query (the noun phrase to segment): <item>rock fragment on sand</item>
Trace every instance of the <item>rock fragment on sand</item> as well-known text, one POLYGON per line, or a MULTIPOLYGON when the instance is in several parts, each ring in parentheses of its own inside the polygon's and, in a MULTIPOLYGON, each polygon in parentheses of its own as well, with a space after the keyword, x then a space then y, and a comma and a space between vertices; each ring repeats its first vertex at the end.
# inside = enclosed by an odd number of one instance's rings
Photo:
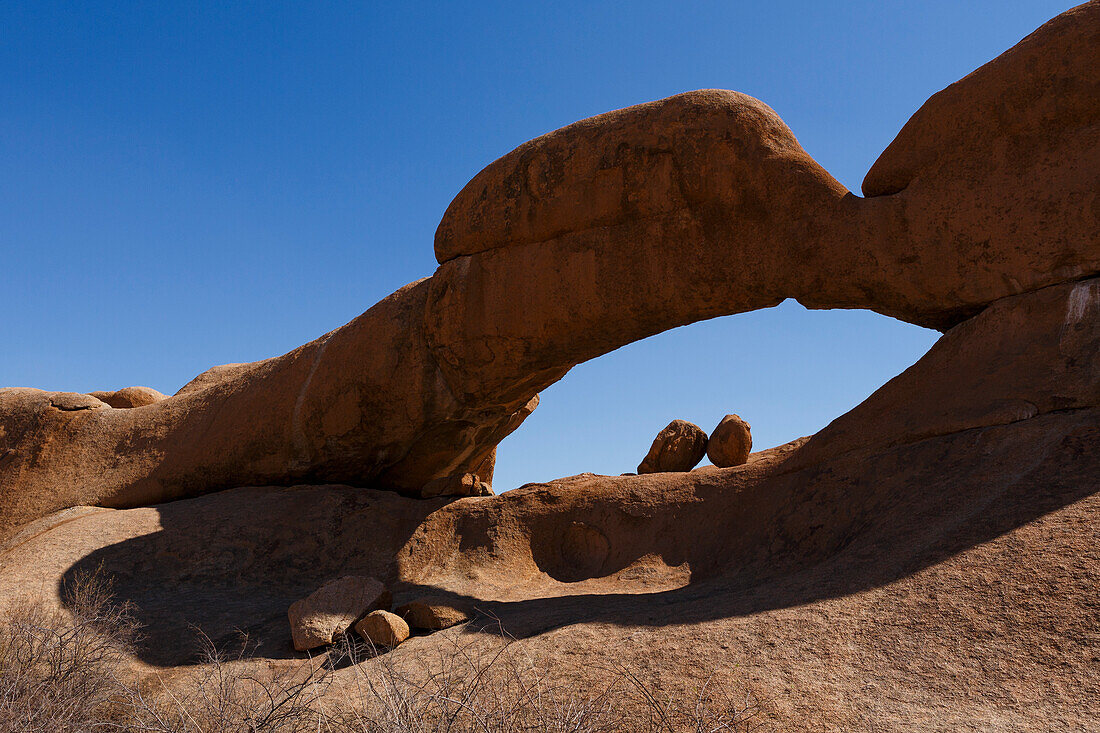
POLYGON ((291 605, 288 614, 295 650, 304 651, 332 643, 335 638, 343 634, 361 617, 372 609, 390 605, 389 594, 381 582, 369 576, 347 576, 328 582, 308 596, 291 605))
POLYGON ((354 629, 360 636, 375 646, 391 648, 396 646, 405 641, 410 635, 410 628, 404 619, 394 613, 380 609, 371 612, 355 624, 354 629))

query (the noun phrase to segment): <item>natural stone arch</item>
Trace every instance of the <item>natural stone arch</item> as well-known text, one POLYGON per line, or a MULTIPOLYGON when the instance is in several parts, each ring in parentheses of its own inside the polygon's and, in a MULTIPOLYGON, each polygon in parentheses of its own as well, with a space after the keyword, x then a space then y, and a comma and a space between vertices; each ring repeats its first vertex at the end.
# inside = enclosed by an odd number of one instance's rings
POLYGON ((79 504, 133 507, 240 485, 330 481, 390 488, 416 495, 430 481, 485 469, 497 444, 533 409, 535 395, 578 363, 654 333, 706 318, 773 305, 790 296, 810 308, 867 308, 918 324, 946 329, 1000 298, 1100 273, 1098 180, 1100 141, 1093 60, 1100 42, 1095 2, 1059 17, 986 66, 929 100, 872 169, 864 200, 849 193, 809 157, 770 107, 743 94, 713 90, 694 92, 592 118, 529 142, 485 169, 460 193, 443 218, 435 245, 441 265, 433 277, 405 286, 347 325, 279 358, 209 370, 169 398, 138 408, 114 409, 94 398, 30 390, 0 390, 0 533, 52 510, 79 504), (1028 125, 1003 122, 1015 109, 1027 116, 1028 125))

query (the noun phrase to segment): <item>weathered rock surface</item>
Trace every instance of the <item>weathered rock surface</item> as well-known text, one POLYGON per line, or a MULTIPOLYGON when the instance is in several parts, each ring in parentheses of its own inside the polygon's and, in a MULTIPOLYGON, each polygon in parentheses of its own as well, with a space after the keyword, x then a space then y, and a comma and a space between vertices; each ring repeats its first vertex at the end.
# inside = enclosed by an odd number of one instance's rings
POLYGON ((1090 2, 1056 18, 1009 51, 932 98, 910 121, 868 175, 865 200, 851 195, 805 153, 779 117, 762 102, 732 91, 704 90, 601 115, 534 139, 487 167, 460 192, 443 217, 436 236, 437 273, 397 291, 345 326, 276 359, 212 368, 172 396, 135 410, 110 410, 92 397, 23 389, 0 389, 0 537, 52 511, 75 505, 141 506, 243 485, 337 482, 397 490, 415 496, 435 480, 472 473, 487 482, 495 446, 535 408, 537 393, 585 360, 675 326, 797 299, 809 308, 860 307, 936 328, 947 329, 1003 298, 1100 273, 1098 82, 1093 60, 1100 52, 1100 3, 1090 2))
POLYGON ((488 496, 493 494, 489 484, 481 480, 477 474, 466 473, 435 479, 425 484, 420 493, 421 498, 432 498, 442 496, 457 496, 461 497, 478 496, 488 496))
POLYGON ((343 634, 361 617, 373 608, 383 605, 389 606, 389 595, 382 583, 372 577, 358 576, 345 576, 326 583, 308 596, 292 604, 288 612, 294 647, 297 651, 305 651, 331 643, 335 637, 343 634))
POLYGON ((148 387, 140 386, 133 386, 114 391, 100 391, 89 393, 93 397, 97 398, 114 408, 131 408, 140 407, 156 403, 167 397, 158 391, 148 387))
MULTIPOLYGON (((399 609, 416 626, 439 629, 483 611, 569 685, 600 684, 607 656, 690 690, 709 684, 767 700, 769 720, 784 730, 1089 730, 1100 717, 1100 617, 1100 259, 1097 233, 1098 2, 1061 15, 997 59, 928 101, 874 166, 856 200, 809 158, 769 107, 733 92, 696 92, 586 120, 530 142, 487 168, 457 197, 438 228, 436 275, 403 288, 349 324, 279 358, 209 369, 175 395, 137 409, 116 409, 93 395, 0 389, 0 591, 0 599, 29 593, 56 605, 65 580, 98 567, 114 578, 119 599, 134 602, 147 638, 132 651, 137 668, 193 664, 192 622, 219 644, 246 629, 258 643, 256 665, 289 658, 284 611, 333 577, 348 576, 291 607, 298 648, 329 642, 369 609, 378 578, 411 603, 399 609), (444 484, 465 491, 491 477, 495 446, 535 408, 537 393, 583 360, 677 324, 778 303, 788 296, 812 307, 863 307, 948 331, 925 357, 813 437, 749 456, 744 466, 618 477, 586 474, 489 497, 422 500, 362 487, 369 485, 417 496, 444 484), (263 486, 324 480, 349 481, 353 486, 263 486)), ((413 638, 393 653, 432 653, 446 634, 413 638)), ((487 634, 472 624, 448 633, 487 634)))
POLYGON ((696 425, 687 421, 676 419, 660 431, 654 440, 647 454, 638 467, 637 474, 689 471, 698 464, 706 453, 708 439, 706 433, 696 425))
POLYGON ((570 582, 599 576, 611 550, 610 540, 599 528, 585 522, 573 521, 563 531, 560 546, 561 554, 559 580, 570 582))
POLYGON ((9 536, 18 526, 56 509, 83 504, 119 507, 147 505, 239 485, 291 484, 337 476, 354 485, 373 485, 416 494, 432 479, 481 470, 490 476, 494 447, 536 407, 538 398, 528 395, 514 405, 466 407, 455 401, 431 359, 419 330, 427 282, 421 281, 396 292, 350 324, 284 356, 259 363, 218 367, 196 378, 175 395, 140 410, 111 410, 93 397, 26 389, 0 389, 0 537, 9 536))
MULTIPOLYGON (((261 667, 289 658, 284 609, 334 576, 379 577, 413 603, 399 610, 434 630, 484 610, 564 686, 601 685, 608 657, 691 693, 705 685, 766 701, 766 720, 785 730, 1091 730, 1100 716, 1100 617, 1100 288, 1097 238, 1097 2, 1061 16, 922 107, 866 177, 867 200, 854 199, 814 164, 765 105, 732 92, 698 92, 584 121, 523 146, 479 175, 452 205, 436 239, 442 266, 433 278, 406 287, 343 328, 278 359, 213 368, 172 396, 137 409, 112 409, 114 396, 0 389, 0 564, 0 599, 29 594, 60 605, 59 589, 77 573, 102 567, 122 600, 133 601, 147 638, 132 651, 137 669, 193 664, 192 622, 221 645, 248 629, 261 667), (752 455, 739 468, 615 477, 581 475, 488 498, 419 500, 361 487, 365 483, 414 495, 468 493, 491 477, 496 444, 535 408, 535 394, 584 359, 680 323, 776 303, 788 296, 814 307, 865 307, 949 331, 924 358, 813 437, 752 455), (230 488, 234 485, 338 479, 358 485, 230 488)), ((329 642, 370 607, 351 590, 298 608, 299 648, 329 642)), ((409 640, 393 654, 446 652, 448 641, 435 634, 409 640)), ((409 631, 381 612, 387 627, 364 632, 395 641, 409 631)))
MULTIPOLYGON (((78 393, 62 392, 50 393, 48 401, 48 407, 64 412, 74 412, 86 410, 98 410, 109 405, 93 395, 86 395, 78 393)), ((26 393, 38 391, 36 390, 18 390, 26 393)))
POLYGON ((354 629, 360 636, 375 646, 384 647, 394 647, 408 639, 410 632, 409 626, 402 617, 386 610, 379 609, 371 612, 355 624, 354 629))
POLYGON ((722 467, 732 467, 745 464, 752 449, 751 426, 736 414, 729 414, 724 417, 712 432, 708 440, 706 448, 706 455, 715 466, 722 467))
MULTIPOLYGON (((119 597, 137 604, 147 637, 135 661, 164 666, 191 664, 195 640, 180 631, 191 621, 223 643, 244 627, 260 643, 258 664, 290 656, 282 614, 288 603, 342 572, 383 578, 401 598, 429 596, 442 605, 483 610, 565 683, 598 684, 608 654, 646 674, 665 674, 690 690, 706 682, 768 701, 768 719, 784 730, 882 730, 951 729, 1088 730, 1100 712, 1100 683, 1094 661, 1100 646, 1095 599, 1100 573, 1100 283, 1092 279, 1008 298, 947 333, 925 357, 816 436, 751 456, 745 466, 625 477, 581 476, 479 499, 425 501, 351 487, 245 488, 148 508, 68 510, 35 522, 0 553, 0 598, 35 590, 56 604, 61 580, 96 566, 115 577, 119 597)), ((432 656, 451 642, 434 635, 410 639, 393 652, 432 656)), ((474 623, 461 633, 483 634, 474 623)))
MULTIPOLYGON (((865 196, 874 197, 904 193, 908 235, 915 241, 949 244, 971 250, 980 245, 990 251, 990 268, 1003 271, 1011 286, 1022 291, 1089 273, 1078 253, 1090 261, 1095 252, 1100 182, 1100 107, 1100 78, 1095 69, 1100 39, 1100 6, 1092 2, 1073 8, 1044 25, 1008 51, 932 97, 911 118, 869 171, 862 185, 865 196), (1041 266, 1038 262, 1060 250, 1064 255, 1041 266), (1077 208, 1080 217, 1061 216, 1069 205, 1077 208), (1048 242, 1033 253, 1027 249, 1043 241, 1048 242)), ((926 267, 940 249, 923 247, 912 254, 926 267)), ((975 267, 967 274, 980 280, 992 273, 975 267)))
POLYGON ((411 628, 430 630, 441 630, 465 622, 469 619, 469 615, 466 611, 455 606, 453 602, 442 596, 424 596, 404 604, 395 609, 395 613, 406 621, 411 628))
POLYGON ((827 456, 872 452, 985 426, 1010 424, 1047 414, 1089 409, 1100 405, 1100 279, 1049 287, 1033 293, 1004 299, 940 339, 919 362, 883 386, 862 403, 824 428, 791 461, 791 466, 808 466, 827 456))

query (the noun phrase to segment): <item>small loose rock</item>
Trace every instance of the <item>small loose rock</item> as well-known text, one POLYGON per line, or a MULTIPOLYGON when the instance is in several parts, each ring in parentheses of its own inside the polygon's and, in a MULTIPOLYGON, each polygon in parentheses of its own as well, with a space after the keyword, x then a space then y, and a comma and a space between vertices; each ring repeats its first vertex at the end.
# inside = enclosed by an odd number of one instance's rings
POLYGON ((398 615, 385 610, 374 610, 354 625, 354 629, 360 636, 375 646, 392 648, 405 641, 410 636, 410 628, 407 622, 398 615))

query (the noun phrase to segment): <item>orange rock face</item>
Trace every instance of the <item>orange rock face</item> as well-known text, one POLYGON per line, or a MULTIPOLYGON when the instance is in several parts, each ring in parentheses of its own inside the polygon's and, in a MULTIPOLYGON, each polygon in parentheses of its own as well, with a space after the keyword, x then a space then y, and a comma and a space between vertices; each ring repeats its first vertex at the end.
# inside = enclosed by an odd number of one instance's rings
MULTIPOLYGON (((742 466, 622 477, 583 475, 482 498, 423 500, 348 486, 244 487, 153 507, 118 510, 84 507, 34 521, 0 551, 0 599, 35 589, 54 601, 64 580, 97 567, 117 579, 116 593, 142 610, 147 641, 134 651, 138 663, 170 667, 189 664, 195 647, 186 623, 196 623, 213 639, 228 642, 244 627, 258 643, 258 669, 287 657, 286 607, 332 578, 350 573, 382 579, 418 623, 434 629, 476 610, 484 621, 463 627, 464 636, 503 628, 567 685, 604 685, 608 658, 640 670, 665 670, 697 687, 709 681, 771 701, 776 727, 798 731, 930 729, 996 729, 1007 719, 1016 730, 1089 730, 1100 712, 1096 597, 1100 565, 1100 278, 1006 298, 950 331, 918 362, 814 437, 754 454, 742 466)), ((398 646, 433 659, 455 641, 432 634, 398 646)))
POLYGON ((805 153, 783 121, 765 104, 740 93, 707 89, 600 115, 535 139, 489 165, 460 192, 443 216, 434 242, 440 266, 433 276, 402 288, 347 325, 278 358, 212 368, 173 395, 134 409, 112 409, 95 397, 21 389, 0 389, 0 537, 43 514, 79 504, 131 508, 243 485, 337 482, 422 495, 425 486, 468 491, 468 474, 487 484, 496 447, 537 406, 537 394, 579 363, 641 338, 698 320, 775 305, 790 297, 811 308, 865 308, 923 325, 947 330, 1001 299, 1100 274, 1098 81, 1093 61, 1100 53, 1100 4, 1092 2, 1061 15, 995 60, 930 99, 901 132, 867 176, 862 200, 846 190, 805 153))
MULTIPOLYGON (((874 166, 858 199, 815 164, 767 105, 735 92, 699 91, 585 120, 525 144, 478 174, 447 209, 436 238, 438 272, 391 295, 345 326, 276 359, 212 368, 172 396, 127 410, 118 396, 0 389, 0 600, 29 593, 57 607, 65 582, 98 568, 116 580, 115 593, 140 611, 146 637, 131 650, 135 669, 192 664, 191 623, 223 645, 247 628, 264 673, 288 658, 287 619, 300 650, 332 641, 391 589, 402 604, 395 615, 368 615, 357 630, 385 645, 409 635, 408 625, 437 630, 477 617, 504 631, 547 669, 555 687, 597 689, 607 684, 607 659, 674 682, 691 698, 710 686, 767 702, 766 719, 782 730, 1092 730, 1100 716, 1096 588, 1100 586, 1100 231, 1098 224, 1100 1, 1060 15, 997 59, 927 101, 874 166), (947 331, 923 358, 814 436, 748 456, 748 425, 727 417, 710 438, 715 467, 618 477, 584 475, 477 497, 492 476, 496 445, 537 407, 537 394, 578 363, 632 341, 692 321, 776 304, 789 296, 810 307, 862 307, 947 331)), ((441 657, 456 630, 410 639, 392 653, 441 657)), ((493 633, 472 622, 461 629, 464 639, 493 633)))

